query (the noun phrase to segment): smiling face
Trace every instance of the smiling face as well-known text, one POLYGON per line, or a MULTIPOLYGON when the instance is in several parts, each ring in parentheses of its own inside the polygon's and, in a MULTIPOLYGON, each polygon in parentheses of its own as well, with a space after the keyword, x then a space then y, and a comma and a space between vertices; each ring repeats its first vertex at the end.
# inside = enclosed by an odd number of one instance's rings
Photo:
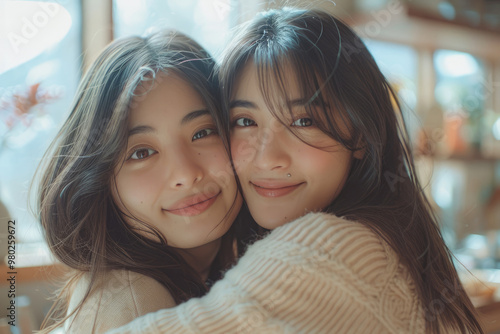
MULTIPOLYGON (((113 195, 115 202, 124 213, 156 227, 163 234, 169 246, 186 249, 198 247, 217 240, 229 229, 241 206, 241 196, 237 194, 237 187, 224 146, 216 131, 215 125, 199 94, 184 80, 173 74, 157 77, 157 83, 149 91, 146 96, 136 103, 130 112, 129 123, 129 135, 123 164, 119 164, 115 171, 115 185, 113 195)), ((130 224, 138 224, 133 219, 125 217, 130 224)))
MULTIPOLYGON (((233 126, 231 137, 231 149, 237 173, 241 181, 243 193, 251 213, 256 222, 264 228, 273 229, 303 215, 308 212, 322 210, 334 200, 341 190, 347 178, 353 157, 353 153, 318 129, 307 113, 303 101, 307 101, 307 97, 302 95, 292 70, 286 73, 288 101, 281 101, 282 106, 286 106, 288 102, 292 107, 291 116, 285 120, 300 138, 304 139, 308 144, 302 141, 273 116, 261 92, 256 66, 250 62, 245 67, 238 78, 234 96, 231 101, 231 122, 233 126)), ((287 109, 283 115, 289 115, 287 109)))

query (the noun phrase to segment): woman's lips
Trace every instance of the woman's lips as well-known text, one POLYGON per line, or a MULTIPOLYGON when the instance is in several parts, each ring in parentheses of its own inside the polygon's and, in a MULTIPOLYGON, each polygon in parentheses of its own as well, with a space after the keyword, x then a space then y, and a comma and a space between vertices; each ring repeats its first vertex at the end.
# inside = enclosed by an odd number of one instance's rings
POLYGON ((203 195, 197 195, 180 201, 168 209, 163 209, 166 211, 173 214, 183 216, 193 216, 198 215, 202 213, 208 209, 217 199, 221 192, 211 196, 203 195))
POLYGON ((250 182, 250 183, 258 194, 264 197, 274 198, 284 196, 292 192, 302 185, 304 183, 293 184, 277 182, 250 182))

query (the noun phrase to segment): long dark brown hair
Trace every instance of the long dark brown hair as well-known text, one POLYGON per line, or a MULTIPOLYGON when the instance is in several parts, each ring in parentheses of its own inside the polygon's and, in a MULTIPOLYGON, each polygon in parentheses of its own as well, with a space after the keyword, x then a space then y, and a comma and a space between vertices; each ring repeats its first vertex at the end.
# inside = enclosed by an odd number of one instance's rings
MULTIPOLYGON (((220 92, 213 59, 202 47, 190 38, 175 31, 160 31, 148 37, 128 37, 114 41, 99 55, 81 81, 70 114, 44 157, 45 165, 39 169, 41 182, 38 187, 36 211, 43 227, 45 238, 53 254, 65 265, 75 270, 76 274, 90 273, 90 284, 80 308, 101 275, 112 269, 126 269, 146 275, 158 281, 168 289, 176 303, 205 294, 207 287, 199 276, 167 242, 160 232, 144 221, 132 226, 125 221, 125 215, 113 201, 112 192, 115 167, 122 162, 121 158, 127 143, 128 114, 132 104, 145 96, 137 96, 138 87, 146 84, 150 85, 167 73, 174 73, 187 81, 199 93, 219 128, 220 110, 220 92)), ((234 261, 233 241, 234 233, 232 229, 222 238, 220 250, 212 266, 210 277, 214 279, 234 261)), ((65 316, 70 283, 62 290, 43 326, 49 329, 59 325, 69 316, 65 316)), ((223 137, 224 143, 227 149, 227 139, 223 137)), ((230 210, 236 210, 238 206, 234 205, 230 210)))
MULTIPOLYGON (((223 98, 229 105, 239 76, 246 64, 256 64, 262 93, 275 117, 285 124, 287 109, 276 107, 276 103, 288 100, 286 74, 289 68, 293 68, 303 97, 307 98, 309 103, 308 113, 320 130, 352 151, 364 150, 363 159, 354 159, 350 173, 342 191, 324 211, 358 221, 370 227, 390 244, 408 270, 415 283, 425 314, 427 332, 439 333, 447 327, 463 332, 482 333, 474 308, 463 289, 452 261, 451 253, 443 241, 437 220, 417 178, 406 129, 403 120, 396 96, 361 39, 343 22, 322 11, 285 8, 262 13, 239 30, 227 50, 219 72, 223 90, 223 98)), ((226 120, 230 118, 227 106, 224 110, 226 120)), ((226 131, 231 125, 226 121, 226 131)))

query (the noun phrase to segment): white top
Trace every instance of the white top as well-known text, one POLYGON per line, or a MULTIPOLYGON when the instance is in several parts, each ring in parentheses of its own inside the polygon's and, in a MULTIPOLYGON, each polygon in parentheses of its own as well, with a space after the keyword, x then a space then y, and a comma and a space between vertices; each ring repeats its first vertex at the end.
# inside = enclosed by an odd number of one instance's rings
MULTIPOLYGON (((172 307, 176 305, 170 293, 162 284, 150 277, 137 273, 125 270, 112 270, 100 279, 94 291, 84 303, 81 309, 64 323, 64 333, 76 333, 80 334, 91 333, 103 333, 108 330, 126 324, 139 316, 165 308, 172 307)), ((83 298, 88 287, 89 281, 88 274, 83 274, 76 284, 71 296, 68 313, 73 311, 83 298)))

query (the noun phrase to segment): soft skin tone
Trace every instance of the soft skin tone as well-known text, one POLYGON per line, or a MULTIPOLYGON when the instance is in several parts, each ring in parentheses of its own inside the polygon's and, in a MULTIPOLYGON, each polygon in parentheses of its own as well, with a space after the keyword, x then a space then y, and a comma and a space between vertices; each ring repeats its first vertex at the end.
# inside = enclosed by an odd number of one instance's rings
MULTIPOLYGON (((239 210, 242 200, 237 191, 236 182, 231 172, 228 155, 218 134, 215 125, 200 96, 186 81, 173 73, 157 78, 154 87, 142 88, 142 95, 147 88, 147 95, 137 99, 130 110, 128 143, 123 158, 124 162, 115 169, 114 199, 124 213, 157 228, 164 236, 168 245, 177 248, 184 257, 202 276, 206 275, 220 245, 220 239, 229 229, 239 210)), ((139 224, 132 219, 125 217, 130 224, 139 224)))
MULTIPOLYGON (((288 99, 293 106, 292 112, 293 118, 285 120, 309 145, 303 142, 272 115, 262 95, 255 65, 249 62, 239 75, 234 95, 231 101, 231 115, 232 129, 231 140, 232 154, 238 175, 241 181, 244 196, 253 217, 260 226, 273 229, 312 211, 320 211, 329 205, 340 192, 347 178, 353 158, 353 153, 329 137, 318 129, 307 115, 304 106, 300 101, 307 101, 307 97, 302 96, 293 71, 289 68, 286 74, 288 99), (320 149, 312 146, 322 147, 327 149, 320 149)), ((282 98, 281 105, 286 106, 286 101, 282 98)))

